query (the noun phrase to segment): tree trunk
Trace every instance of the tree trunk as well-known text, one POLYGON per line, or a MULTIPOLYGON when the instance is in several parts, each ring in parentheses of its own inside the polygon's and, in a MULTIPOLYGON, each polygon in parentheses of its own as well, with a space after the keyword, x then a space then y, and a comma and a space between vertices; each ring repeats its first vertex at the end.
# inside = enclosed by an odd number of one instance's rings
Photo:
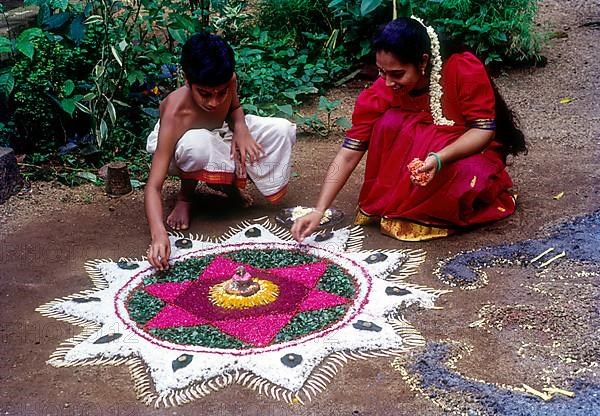
POLYGON ((107 165, 106 189, 106 193, 110 196, 116 197, 125 195, 130 193, 132 190, 129 173, 125 162, 112 162, 107 165))
POLYGON ((23 184, 23 179, 19 171, 15 154, 11 148, 4 148, 0 147, 0 204, 4 203, 10 197, 18 192, 21 188, 23 184))

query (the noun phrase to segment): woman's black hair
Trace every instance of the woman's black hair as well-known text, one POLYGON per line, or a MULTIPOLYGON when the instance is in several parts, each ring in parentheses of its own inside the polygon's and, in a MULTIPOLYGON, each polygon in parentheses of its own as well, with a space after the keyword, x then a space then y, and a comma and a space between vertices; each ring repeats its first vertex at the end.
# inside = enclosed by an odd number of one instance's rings
MULTIPOLYGON (((374 52, 384 51, 392 54, 403 63, 418 66, 424 53, 431 57, 431 44, 426 28, 419 22, 411 18, 402 17, 394 20, 383 26, 375 37, 373 43, 374 52)), ((500 93, 493 80, 488 73, 488 77, 494 91, 496 119, 496 138, 502 145, 505 156, 510 154, 515 155, 522 152, 527 153, 527 147, 524 135, 520 129, 517 115, 510 109, 500 93)), ((454 53, 469 51, 465 46, 448 38, 440 36, 440 50, 443 61, 454 53)), ((427 71, 429 73, 432 65, 430 58, 427 71)))
POLYGON ((431 41, 424 27, 418 21, 408 18, 397 18, 382 27, 376 35, 373 41, 373 48, 376 53, 382 51, 394 54, 397 59, 406 64, 412 64, 418 66, 422 59, 423 54, 427 54, 431 57, 431 41))
POLYGON ((190 84, 199 84, 213 87, 224 84, 232 78, 235 67, 235 62, 234 53, 231 47, 227 42, 217 35, 201 32, 193 35, 187 40, 182 49, 181 61, 182 69, 187 79, 190 84))

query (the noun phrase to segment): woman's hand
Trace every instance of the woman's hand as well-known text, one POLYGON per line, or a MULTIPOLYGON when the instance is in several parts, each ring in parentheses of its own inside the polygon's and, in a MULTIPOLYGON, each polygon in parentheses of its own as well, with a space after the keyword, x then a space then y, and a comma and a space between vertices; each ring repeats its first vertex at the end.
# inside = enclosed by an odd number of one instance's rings
POLYGON ((416 169, 415 173, 411 173, 410 179, 414 183, 421 186, 425 186, 430 183, 433 179, 437 171, 438 166, 438 162, 435 156, 429 155, 425 160, 420 168, 416 169))
POLYGON ((317 228, 320 224, 321 219, 323 214, 317 211, 314 211, 295 220, 294 224, 291 228, 291 233, 293 237, 296 241, 301 242, 307 237, 311 235, 317 228))
POLYGON ((171 250, 170 247, 170 242, 166 233, 165 234, 152 239, 152 242, 149 247, 147 253, 148 260, 151 265, 160 271, 167 270, 169 267, 168 259, 169 259, 171 250))

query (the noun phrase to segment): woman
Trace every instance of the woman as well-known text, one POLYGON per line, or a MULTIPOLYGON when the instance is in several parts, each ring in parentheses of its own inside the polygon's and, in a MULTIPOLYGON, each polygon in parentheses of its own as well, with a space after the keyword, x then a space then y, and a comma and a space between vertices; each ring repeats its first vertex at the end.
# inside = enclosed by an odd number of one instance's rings
POLYGON ((381 78, 358 96, 352 118, 353 124, 342 146, 329 168, 315 210, 296 220, 291 235, 300 242, 316 229, 325 210, 329 207, 364 154, 368 150, 364 183, 359 196, 358 213, 355 222, 360 225, 379 222, 382 233, 404 241, 418 241, 447 236, 457 229, 504 218, 514 212, 515 200, 510 190, 512 182, 506 170, 506 156, 526 150, 523 134, 516 126, 512 114, 493 85, 482 63, 470 52, 452 53, 442 62, 439 43, 435 31, 413 18, 399 18, 386 25, 374 39, 374 49, 381 78))

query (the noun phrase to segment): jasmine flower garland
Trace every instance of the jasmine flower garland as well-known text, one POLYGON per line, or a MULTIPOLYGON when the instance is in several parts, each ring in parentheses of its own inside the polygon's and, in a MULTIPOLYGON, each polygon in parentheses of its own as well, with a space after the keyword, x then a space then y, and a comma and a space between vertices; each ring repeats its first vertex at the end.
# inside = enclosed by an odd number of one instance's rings
POLYGON ((443 94, 442 87, 440 83, 441 76, 442 62, 440 51, 440 45, 438 37, 433 27, 425 25, 422 19, 412 16, 410 17, 415 20, 416 20, 426 28, 431 44, 431 54, 432 68, 430 76, 430 107, 434 122, 437 125, 445 125, 450 126, 454 125, 454 121, 445 118, 443 114, 441 103, 441 98, 443 94))

